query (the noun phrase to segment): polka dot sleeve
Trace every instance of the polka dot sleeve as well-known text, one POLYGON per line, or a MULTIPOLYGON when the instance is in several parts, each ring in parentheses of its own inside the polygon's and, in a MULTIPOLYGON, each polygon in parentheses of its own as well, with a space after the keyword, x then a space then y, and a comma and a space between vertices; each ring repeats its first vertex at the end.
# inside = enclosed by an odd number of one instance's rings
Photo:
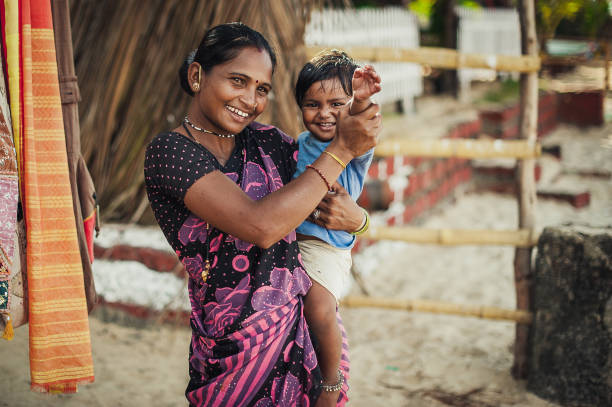
POLYGON ((188 189, 201 177, 217 169, 217 166, 207 153, 185 137, 177 133, 162 133, 154 138, 148 147, 145 156, 145 182, 149 191, 156 191, 182 201, 188 189))
POLYGON ((292 178, 297 168, 298 150, 298 143, 293 139, 282 131, 278 130, 281 136, 284 162, 285 165, 283 166, 286 170, 287 179, 284 183, 288 183, 292 178))

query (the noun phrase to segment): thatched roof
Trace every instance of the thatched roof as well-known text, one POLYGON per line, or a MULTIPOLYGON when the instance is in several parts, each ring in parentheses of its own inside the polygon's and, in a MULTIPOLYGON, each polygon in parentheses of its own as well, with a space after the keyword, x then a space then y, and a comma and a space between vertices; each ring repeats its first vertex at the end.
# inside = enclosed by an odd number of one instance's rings
POLYGON ((143 161, 144 149, 151 138, 160 131, 171 129, 178 125, 190 99, 178 86, 177 71, 185 55, 197 46, 207 28, 223 22, 241 21, 262 32, 277 51, 279 62, 274 78, 274 97, 265 116, 261 120, 278 126, 289 134, 296 135, 301 125, 296 107, 291 93, 295 77, 305 60, 303 41, 304 27, 315 0, 290 0, 280 1, 258 0, 208 1, 186 0, 151 0, 144 3, 140 0, 104 1, 72 0, 71 13, 76 68, 82 99, 80 106, 81 133, 83 153, 96 184, 103 220, 130 221, 151 220, 144 188, 143 161))

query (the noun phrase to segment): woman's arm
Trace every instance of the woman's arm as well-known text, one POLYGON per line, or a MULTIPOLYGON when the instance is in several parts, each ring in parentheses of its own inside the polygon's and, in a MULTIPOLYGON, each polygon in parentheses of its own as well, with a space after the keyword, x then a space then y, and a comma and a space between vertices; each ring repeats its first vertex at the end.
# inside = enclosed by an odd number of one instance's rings
MULTIPOLYGON (((233 182, 219 171, 214 171, 202 177, 188 189, 184 199, 186 206, 195 214, 220 230, 264 248, 268 248, 297 227, 315 208, 327 192, 327 186, 318 173, 313 170, 307 170, 297 178, 280 189, 257 201, 250 198, 233 182)), ((338 134, 326 149, 348 163, 352 158, 360 155, 374 146, 380 129, 379 106, 373 105, 361 114, 354 116, 348 116, 345 108, 338 117, 338 134)), ((333 158, 323 153, 313 164, 332 185, 343 169, 333 158)))

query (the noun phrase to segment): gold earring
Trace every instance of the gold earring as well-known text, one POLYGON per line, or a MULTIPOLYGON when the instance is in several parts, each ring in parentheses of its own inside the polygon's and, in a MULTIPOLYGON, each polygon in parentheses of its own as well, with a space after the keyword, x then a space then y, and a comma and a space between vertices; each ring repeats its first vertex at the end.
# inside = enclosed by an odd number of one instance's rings
POLYGON ((200 90, 201 74, 201 65, 198 65, 198 80, 192 84, 192 88, 194 92, 198 92, 200 90))

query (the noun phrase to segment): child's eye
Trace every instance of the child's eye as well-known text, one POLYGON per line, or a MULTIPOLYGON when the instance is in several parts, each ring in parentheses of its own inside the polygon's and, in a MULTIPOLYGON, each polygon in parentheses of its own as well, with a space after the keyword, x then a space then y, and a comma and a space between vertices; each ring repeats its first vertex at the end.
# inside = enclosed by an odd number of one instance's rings
POLYGON ((303 107, 308 108, 316 108, 317 106, 317 104, 313 102, 308 102, 303 104, 303 107))
POLYGON ((345 103, 343 102, 336 102, 332 103, 332 106, 335 107, 341 107, 345 105, 345 103))

